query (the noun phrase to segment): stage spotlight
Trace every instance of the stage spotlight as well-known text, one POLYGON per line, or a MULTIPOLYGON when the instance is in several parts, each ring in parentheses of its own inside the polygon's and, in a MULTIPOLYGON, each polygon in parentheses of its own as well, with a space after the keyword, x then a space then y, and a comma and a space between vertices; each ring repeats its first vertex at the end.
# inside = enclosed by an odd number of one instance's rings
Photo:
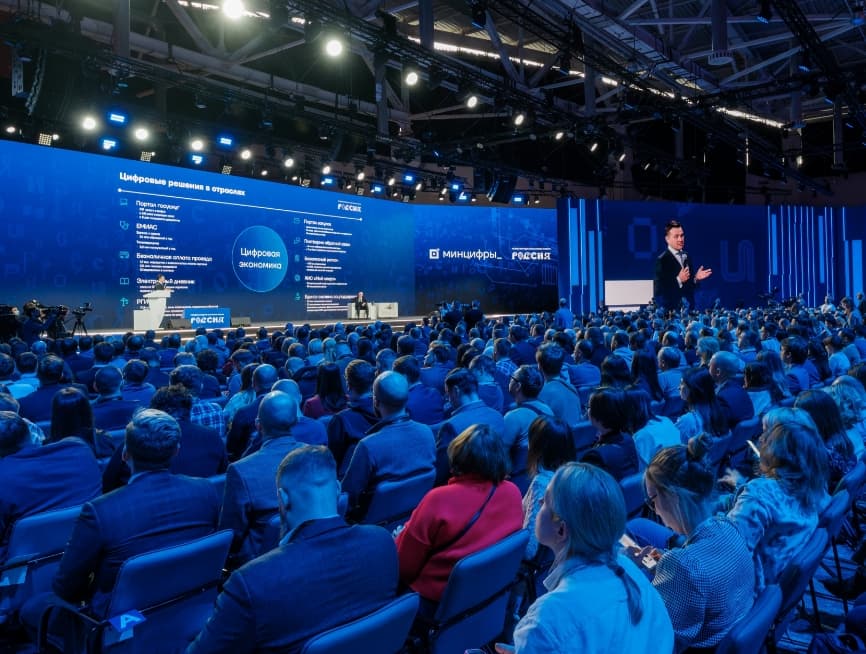
POLYGON ((396 182, 396 178, 392 175, 387 179, 387 184, 390 188, 394 186, 396 182))
POLYGON ((451 201, 462 202, 469 202, 471 199, 471 194, 464 190, 462 190, 456 194, 452 194, 454 199, 451 201))
POLYGON ((326 174, 321 178, 320 183, 321 186, 326 187, 335 186, 336 182, 335 176, 326 174))
POLYGON ((108 113, 108 122, 118 125, 125 125, 128 120, 128 115, 124 113, 117 111, 112 111, 108 113))
POLYGON ((537 205, 540 204, 540 198, 537 194, 533 199, 533 204, 537 205))
POLYGON ((624 162, 627 157, 627 153, 626 152, 622 152, 618 158, 618 162, 620 163, 624 162))
POLYGON ((526 114, 522 111, 517 111, 512 118, 512 122, 514 126, 519 127, 525 123, 526 119, 526 114))
POLYGON ((105 137, 100 142, 101 149, 105 151, 112 151, 117 149, 118 143, 116 139, 105 137))
POLYGON ((478 95, 474 93, 470 93, 467 97, 465 102, 468 109, 472 109, 476 108, 479 104, 480 100, 478 95))
POLYGON ((415 191, 421 191, 423 187, 423 183, 420 181, 418 181, 415 185, 415 191))
POLYGON ((140 158, 140 162, 151 162, 153 157, 155 156, 155 152, 151 151, 141 151, 140 158))
POLYGON ((246 148, 240 151, 240 158, 245 161, 250 159, 252 155, 252 153, 250 149, 246 148))
POLYGON ((324 164, 320 172, 324 175, 328 175, 331 173, 332 169, 330 165, 330 164, 325 163, 327 164, 324 164))
POLYGON ((341 55, 344 49, 343 41, 336 37, 327 37, 325 44, 325 51, 328 56, 335 58, 341 55))
POLYGON ((448 193, 448 189, 447 187, 443 187, 440 191, 440 196, 444 196, 443 197, 448 193))
POLYGON ((204 159, 203 155, 197 154, 191 154, 190 156, 190 160, 193 164, 197 166, 201 165, 204 161, 204 159))
POLYGON ((523 193, 516 193, 512 195, 511 200, 513 204, 521 205, 525 205, 527 202, 527 195, 523 193))
POLYGON ((283 161, 283 166, 287 168, 289 168, 293 167, 295 162, 293 157, 291 156, 286 156, 283 161))
POLYGON ((760 0, 760 10, 756 18, 757 21, 765 24, 769 23, 772 17, 772 9, 771 5, 770 0, 760 0))
POLYGON ((233 167, 230 163, 223 163, 221 167, 221 174, 225 175, 229 175, 232 173, 233 167))
POLYGON ((81 125, 82 128, 87 131, 93 131, 97 126, 97 121, 92 115, 88 115, 83 118, 81 125))
POLYGON ((560 130, 555 133, 555 140, 559 141, 563 139, 566 133, 562 130, 560 130))
POLYGON ((204 141, 199 138, 195 138, 190 141, 190 149, 196 152, 201 152, 204 148, 204 141))
POLYGON ((377 195, 383 195, 385 192, 385 185, 380 182, 372 182, 370 186, 370 190, 372 194, 377 195))
POLYGON ((53 143, 54 140, 52 134, 43 132, 40 132, 38 135, 37 144, 50 147, 53 143))
POLYGON ((134 130, 134 136, 136 140, 140 142, 148 140, 150 138, 150 134, 149 130, 145 127, 139 127, 134 130))
POLYGON ((220 135, 217 139, 217 143, 220 147, 225 148, 232 148, 234 145, 234 137, 227 135, 220 135))
POLYGON ((236 20, 243 16, 245 12, 244 4, 242 0, 225 0, 222 5, 223 12, 229 19, 236 20))
POLYGON ((14 134, 18 131, 16 126, 12 125, 7 125, 5 128, 5 132, 10 135, 14 134))
POLYGON ((416 86, 420 78, 420 77, 417 71, 411 68, 404 68, 404 81, 406 85, 412 87, 416 86))
POLYGON ((594 141, 591 145, 589 149, 590 152, 594 152, 598 149, 599 145, 598 141, 594 141))
POLYGON ((263 177, 269 176, 268 175, 268 170, 264 168, 260 171, 260 175, 263 177))
POLYGON ((407 171, 408 172, 404 172, 402 180, 404 185, 410 185, 414 183, 416 178, 415 173, 407 171))
POLYGON ((357 171, 356 176, 356 180, 360 182, 360 181, 364 180, 365 176, 365 173, 363 169, 361 169, 357 171))

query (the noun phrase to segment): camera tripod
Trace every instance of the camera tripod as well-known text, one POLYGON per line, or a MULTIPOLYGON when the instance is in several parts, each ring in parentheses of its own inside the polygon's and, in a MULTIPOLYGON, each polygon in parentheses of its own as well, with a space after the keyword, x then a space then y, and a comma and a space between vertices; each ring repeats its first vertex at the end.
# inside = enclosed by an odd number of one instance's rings
POLYGON ((88 332, 84 323, 84 313, 72 312, 75 317, 75 322, 72 329, 72 336, 73 338, 78 335, 88 336, 88 332))

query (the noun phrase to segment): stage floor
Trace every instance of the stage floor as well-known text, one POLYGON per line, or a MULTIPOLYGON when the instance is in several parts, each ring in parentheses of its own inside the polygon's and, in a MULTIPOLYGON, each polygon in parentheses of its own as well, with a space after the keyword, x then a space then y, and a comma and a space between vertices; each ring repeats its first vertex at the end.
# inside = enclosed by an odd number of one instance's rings
MULTIPOLYGON (((285 327, 287 321, 296 326, 308 324, 312 327, 317 328, 335 324, 341 321, 348 328, 354 329, 354 326, 371 324, 376 321, 369 321, 350 319, 327 319, 315 320, 300 319, 296 320, 290 320, 279 323, 268 322, 264 323, 254 323, 250 325, 244 325, 243 328, 248 335, 254 335, 259 328, 265 327, 269 334, 277 330, 282 331, 285 327)), ((401 331, 406 324, 413 323, 420 325, 426 316, 418 315, 414 316, 401 316, 393 318, 384 318, 379 321, 391 325, 393 329, 401 331)), ((169 334, 178 333, 184 338, 192 337, 195 333, 195 329, 182 328, 184 329, 160 329, 155 331, 158 338, 169 334)), ((109 336, 122 335, 131 330, 117 329, 87 329, 88 335, 96 335, 109 336)), ((229 328, 221 328, 224 334, 237 328, 231 327, 229 328)))

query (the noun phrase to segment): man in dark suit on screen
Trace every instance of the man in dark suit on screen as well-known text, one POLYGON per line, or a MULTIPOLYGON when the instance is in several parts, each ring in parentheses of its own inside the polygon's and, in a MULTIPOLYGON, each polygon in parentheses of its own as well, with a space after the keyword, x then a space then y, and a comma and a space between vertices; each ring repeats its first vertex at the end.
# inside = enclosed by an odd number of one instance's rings
POLYGON ((682 224, 675 220, 671 220, 665 226, 665 240, 668 247, 656 258, 653 293, 656 304, 666 309, 679 309, 685 300, 691 308, 695 305, 694 295, 696 284, 712 275, 712 270, 702 266, 693 272, 691 260, 684 249, 685 237, 682 224))

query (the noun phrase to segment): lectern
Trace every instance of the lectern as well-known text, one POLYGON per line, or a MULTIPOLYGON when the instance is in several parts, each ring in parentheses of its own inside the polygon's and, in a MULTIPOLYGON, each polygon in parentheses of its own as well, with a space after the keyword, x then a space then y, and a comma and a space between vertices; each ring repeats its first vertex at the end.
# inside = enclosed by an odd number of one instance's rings
POLYGON ((148 308, 134 311, 134 331, 145 331, 151 329, 155 330, 159 328, 165 314, 166 304, 167 300, 171 295, 171 291, 167 290, 155 290, 142 295, 147 300, 148 308))

